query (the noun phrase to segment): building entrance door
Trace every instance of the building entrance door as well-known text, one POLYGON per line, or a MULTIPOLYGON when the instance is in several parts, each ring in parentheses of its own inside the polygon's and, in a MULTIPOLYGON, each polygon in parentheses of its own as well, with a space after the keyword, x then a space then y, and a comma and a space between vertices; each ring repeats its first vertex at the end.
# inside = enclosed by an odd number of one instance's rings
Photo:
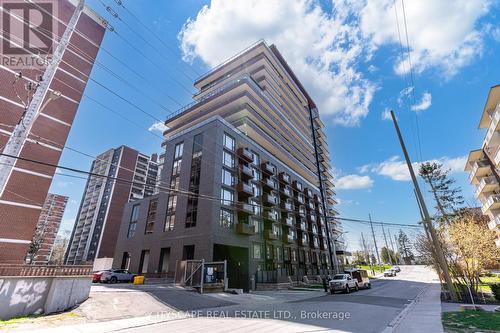
POLYGON ((218 244, 214 244, 214 250, 213 261, 220 261, 227 260, 227 267, 228 287, 231 288, 243 289, 245 291, 249 291, 249 252, 247 248, 232 246, 218 244))

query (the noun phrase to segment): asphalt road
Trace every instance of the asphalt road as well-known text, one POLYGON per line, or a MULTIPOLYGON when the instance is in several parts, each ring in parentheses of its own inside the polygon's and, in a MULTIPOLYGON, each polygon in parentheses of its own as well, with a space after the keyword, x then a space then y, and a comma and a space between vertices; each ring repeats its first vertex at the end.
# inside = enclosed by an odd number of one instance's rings
MULTIPOLYGON (((339 332, 382 332, 393 319, 422 291, 429 285, 432 275, 427 268, 420 266, 406 266, 397 277, 383 278, 372 281, 372 289, 362 290, 348 294, 336 294, 332 295, 321 292, 282 292, 269 298, 269 292, 241 295, 227 296, 225 301, 238 304, 225 306, 221 303, 212 308, 197 310, 198 306, 193 303, 193 313, 185 308, 180 313, 168 313, 169 322, 128 329, 127 332, 163 332, 167 331, 198 332, 285 332, 328 331, 339 332)), ((220 301, 226 296, 222 295, 209 296, 220 301)))

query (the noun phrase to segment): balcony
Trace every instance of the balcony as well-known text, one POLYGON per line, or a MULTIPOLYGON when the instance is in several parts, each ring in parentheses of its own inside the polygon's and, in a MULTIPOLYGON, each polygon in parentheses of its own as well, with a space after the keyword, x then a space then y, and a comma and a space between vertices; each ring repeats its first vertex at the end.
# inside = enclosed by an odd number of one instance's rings
POLYGON ((238 214, 240 216, 244 216, 253 215, 254 213, 253 205, 247 203, 243 203, 241 202, 237 204, 238 214))
POLYGON ((262 172, 269 175, 275 175, 276 173, 276 167, 269 162, 264 162, 266 163, 262 163, 261 168, 262 172))
POLYGON ((294 210, 294 206, 292 201, 290 200, 285 200, 287 201, 282 201, 281 206, 284 210, 288 211, 292 211, 294 210))
POLYGON ((278 205, 278 199, 276 195, 268 193, 264 193, 262 200, 263 205, 268 206, 274 206, 278 205))
POLYGON ((311 247, 318 248, 319 248, 319 242, 317 238, 315 237, 314 237, 311 244, 313 246, 311 247))
POLYGON ((238 192, 238 197, 240 198, 244 198, 253 197, 254 195, 254 191, 253 187, 249 184, 247 183, 241 182, 239 183, 238 183, 236 188, 238 192))
POLYGON ((297 214, 303 217, 305 217, 306 213, 305 208, 303 205, 298 205, 300 206, 296 206, 296 210, 297 214))
POLYGON ((289 184, 291 183, 291 179, 289 174, 282 172, 279 175, 279 179, 282 183, 289 184))
POLYGON ((301 183, 297 181, 293 181, 292 185, 293 189, 301 192, 303 191, 303 187, 302 183, 301 183))
POLYGON ((317 206, 321 205, 321 196, 317 194, 314 194, 314 201, 319 205, 317 206))
POLYGON ((278 238, 278 236, 276 232, 272 229, 268 229, 265 234, 266 238, 266 239, 271 240, 277 240, 278 238))
POLYGON ((240 159, 248 163, 253 163, 253 155, 251 151, 247 148, 246 148, 240 147, 242 148, 238 148, 237 153, 240 159))
POLYGON ((475 194, 478 198, 480 194, 484 192, 485 193, 490 192, 498 188, 499 185, 496 178, 493 176, 489 176, 485 177, 482 177, 477 185, 477 188, 475 194))
POLYGON ((486 175, 486 173, 490 172, 490 165, 487 159, 481 159, 474 162, 470 162, 472 163, 472 168, 469 176, 469 180, 472 184, 474 181, 476 176, 482 176, 486 175))
POLYGON ((306 230, 307 232, 307 226, 305 222, 306 221, 300 220, 298 220, 296 225, 297 227, 297 229, 299 229, 305 232, 306 230))
POLYGON ((309 245, 308 242, 308 238, 307 234, 303 233, 302 233, 301 237, 299 239, 299 245, 303 246, 307 246, 309 245))
POLYGON ((305 202, 305 199, 303 194, 301 193, 297 193, 297 196, 296 194, 295 200, 301 204, 302 206, 305 202))
POLYGON ((290 244, 295 242, 295 234, 284 234, 283 237, 283 242, 286 243, 290 244))
POLYGON ((318 235, 318 230, 316 226, 317 225, 312 225, 311 230, 311 231, 314 235, 318 235))
POLYGON ((495 230, 498 226, 500 229, 500 215, 498 216, 497 216, 488 223, 488 226, 490 230, 495 230))
POLYGON ((295 224, 295 219, 292 214, 291 216, 290 214, 286 216, 283 219, 283 223, 288 226, 291 227, 293 227, 295 224))
POLYGON ((500 208, 500 195, 496 194, 494 194, 490 196, 485 200, 484 199, 483 204, 481 208, 484 215, 488 210, 493 209, 500 208))
POLYGON ((264 178, 262 181, 263 188, 266 190, 274 191, 278 189, 278 185, 275 179, 273 178, 264 178))
POLYGON ((276 222, 280 219, 279 218, 278 213, 275 211, 265 211, 263 215, 265 219, 276 222))
POLYGON ((240 165, 239 167, 240 173, 241 180, 248 181, 254 178, 252 169, 249 167, 245 165, 240 165))
POLYGON ((487 133, 484 140, 484 145, 486 145, 487 146, 490 142, 495 133, 496 132, 497 132, 499 127, 500 113, 500 105, 497 105, 495 109, 491 115, 490 113, 490 121, 487 133))
POLYGON ((289 198, 293 196, 292 188, 289 186, 287 185, 281 188, 281 193, 283 197, 285 197, 289 198))
POLYGON ((247 235, 254 235, 255 233, 255 229, 254 225, 252 225, 244 223, 237 223, 236 226, 236 232, 240 234, 247 235))

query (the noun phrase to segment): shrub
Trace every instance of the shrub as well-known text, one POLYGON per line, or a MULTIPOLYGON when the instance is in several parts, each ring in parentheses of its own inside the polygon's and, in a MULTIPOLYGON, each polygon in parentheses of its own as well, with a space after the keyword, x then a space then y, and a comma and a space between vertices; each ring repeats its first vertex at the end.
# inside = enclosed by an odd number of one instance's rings
POLYGON ((494 296, 496 300, 500 301, 500 284, 496 283, 498 284, 494 284, 490 285, 490 287, 494 296))

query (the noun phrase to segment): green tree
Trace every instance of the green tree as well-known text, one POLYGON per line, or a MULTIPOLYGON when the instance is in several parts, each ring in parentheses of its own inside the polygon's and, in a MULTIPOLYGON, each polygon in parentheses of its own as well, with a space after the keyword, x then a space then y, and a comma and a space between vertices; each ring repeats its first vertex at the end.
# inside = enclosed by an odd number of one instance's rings
POLYGON ((351 262, 355 265, 367 265, 365 253, 364 251, 354 251, 352 254, 353 258, 353 262, 351 262))
POLYGON ((398 262, 400 258, 399 254, 396 253, 390 249, 389 249, 384 246, 384 247, 381 248, 381 259, 383 263, 385 263, 394 264, 398 262))
POLYGON ((397 240, 398 238, 399 247, 403 261, 407 264, 411 264, 411 263, 415 258, 415 257, 412 251, 412 245, 410 241, 408 236, 400 229, 397 240))
POLYGON ((419 169, 419 174, 430 187, 430 192, 433 196, 436 202, 436 209, 440 215, 440 222, 445 221, 449 226, 451 218, 455 215, 457 210, 464 202, 463 198, 461 194, 461 189, 455 186, 455 180, 449 176, 450 170, 443 170, 443 165, 435 162, 424 162, 419 169))

